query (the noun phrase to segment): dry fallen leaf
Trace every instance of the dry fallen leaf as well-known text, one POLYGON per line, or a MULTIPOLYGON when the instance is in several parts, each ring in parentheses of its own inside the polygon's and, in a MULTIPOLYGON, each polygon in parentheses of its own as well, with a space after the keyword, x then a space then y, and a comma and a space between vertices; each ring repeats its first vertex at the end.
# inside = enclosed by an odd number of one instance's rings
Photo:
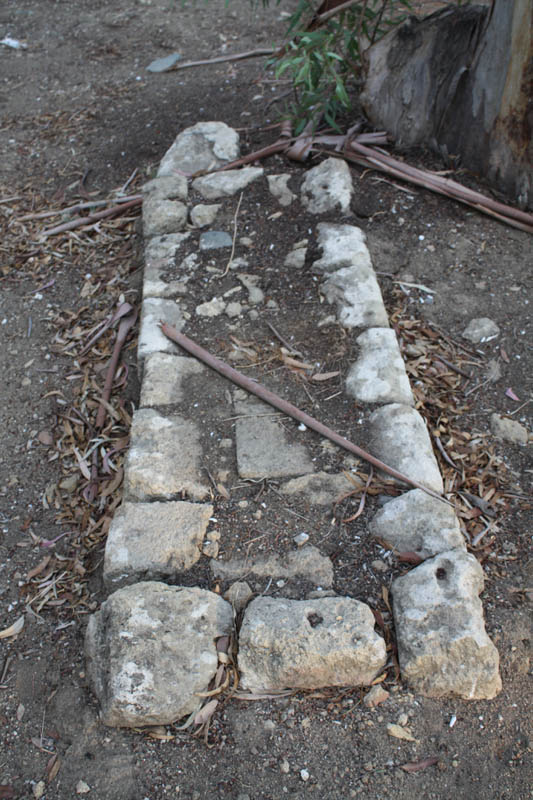
POLYGON ((416 740, 412 735, 408 729, 394 723, 387 723, 387 733, 391 736, 406 741, 415 742, 416 740))
POLYGON ((328 380, 338 376, 340 373, 338 370, 333 372, 323 373, 316 373, 311 376, 311 380, 319 382, 328 380))
POLYGON ((52 434, 46 430, 39 432, 38 437, 37 437, 40 443, 47 446, 51 446, 54 441, 52 434))
POLYGON ((409 762, 403 765, 401 765, 401 769, 409 773, 414 773, 424 769, 429 766, 432 766, 438 763, 438 757, 429 757, 418 762, 409 762))
POLYGON ((520 402, 520 400, 511 388, 510 387, 506 389, 505 394, 506 396, 515 401, 520 402))
POLYGON ((22 615, 10 626, 2 631, 0 631, 0 639, 6 638, 17 635, 23 630, 24 624, 25 619, 23 615, 22 615))
POLYGON ((212 699, 204 706, 200 710, 195 716, 194 721, 195 724, 200 725, 204 724, 210 719, 214 712, 218 704, 218 700, 212 699))

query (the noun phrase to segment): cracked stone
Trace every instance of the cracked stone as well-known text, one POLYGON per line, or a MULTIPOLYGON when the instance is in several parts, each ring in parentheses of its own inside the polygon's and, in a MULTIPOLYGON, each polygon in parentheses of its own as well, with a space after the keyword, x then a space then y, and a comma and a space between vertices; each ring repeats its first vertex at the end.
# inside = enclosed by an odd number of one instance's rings
POLYGON ((175 300, 151 297, 146 297, 142 303, 142 312, 138 346, 138 356, 141 360, 153 352, 177 353, 177 345, 165 336, 160 329, 159 322, 163 320, 180 331, 185 323, 180 307, 175 300))
POLYGON ((211 568, 214 578, 225 580, 234 580, 250 575, 275 579, 286 579, 299 578, 324 587, 331 587, 333 580, 333 567, 329 558, 322 555, 318 549, 312 545, 308 545, 284 555, 277 554, 257 558, 251 563, 249 559, 234 558, 227 561, 211 561, 211 568))
POLYGON ((170 271, 176 272, 176 257, 183 245, 190 237, 190 233, 169 234, 151 238, 145 246, 144 261, 143 297, 171 297, 183 292, 183 282, 175 280, 167 281, 162 278, 163 274, 170 271))
POLYGON ((301 190, 302 203, 309 213, 318 214, 340 209, 345 214, 349 209, 353 188, 351 173, 348 164, 343 160, 330 157, 308 171, 302 183, 301 190))
POLYGON ((358 360, 351 366, 346 381, 346 390, 348 394, 363 403, 401 403, 414 406, 414 400, 402 357, 394 331, 389 328, 371 328, 357 337, 356 342, 360 349, 358 360))
POLYGON ((182 403, 186 396, 186 386, 188 378, 206 373, 206 367, 200 363, 197 359, 162 353, 153 353, 145 357, 140 400, 140 407, 157 406, 182 403))
POLYGON ((369 270, 373 269, 369 251, 367 247, 365 234, 360 228, 346 224, 318 223, 317 228, 317 243, 322 251, 322 257, 313 262, 312 268, 313 272, 327 273, 336 271, 345 267, 357 266, 369 270))
POLYGON ((348 328, 360 327, 364 328, 375 327, 385 328, 389 326, 388 317, 374 270, 370 267, 361 265, 343 268, 329 275, 327 280, 320 287, 321 292, 329 303, 337 305, 337 316, 340 323, 348 328))
POLYGON ((240 154, 239 137, 237 132, 222 122, 207 121, 198 123, 191 127, 187 128, 179 134, 161 161, 158 173, 158 177, 183 173, 187 175, 222 165, 238 158, 240 154))

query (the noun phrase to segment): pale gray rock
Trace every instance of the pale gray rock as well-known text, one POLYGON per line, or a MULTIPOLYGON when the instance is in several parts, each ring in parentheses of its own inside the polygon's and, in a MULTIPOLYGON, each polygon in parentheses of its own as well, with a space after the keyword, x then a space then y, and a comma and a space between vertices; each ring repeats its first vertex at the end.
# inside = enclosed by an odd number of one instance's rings
POLYGON ((178 352, 178 346, 164 335, 160 328, 160 322, 164 321, 180 332, 185 323, 180 307, 176 300, 150 297, 146 297, 142 303, 142 311, 138 347, 138 358, 142 359, 154 352, 174 353, 178 352))
POLYGON ((321 292, 330 304, 336 304, 338 321, 345 327, 350 328, 389 327, 389 321, 375 273, 371 267, 366 267, 361 265, 343 268, 331 274, 321 286, 321 292))
POLYGON ((288 173, 282 173, 284 174, 271 175, 267 176, 268 185, 270 193, 275 197, 280 204, 285 207, 289 206, 296 197, 296 195, 288 188, 288 182, 292 176, 288 173))
POLYGON ((201 251, 217 249, 232 247, 232 237, 227 232, 221 231, 212 231, 214 230, 201 233, 199 241, 199 247, 201 251))
POLYGON ((424 420, 415 409, 402 404, 391 404, 378 409, 370 415, 370 442, 369 451, 376 457, 391 467, 438 493, 443 492, 443 483, 438 464, 433 452, 430 438, 424 420))
POLYGON ((126 461, 124 491, 126 499, 145 501, 160 499, 175 499, 179 496, 188 496, 195 500, 202 500, 209 492, 209 486, 206 482, 201 465, 202 461, 202 450, 200 442, 200 432, 195 423, 178 415, 166 417, 162 416, 152 409, 140 409, 134 412, 131 430, 131 442, 126 461))
POLYGON ((240 417, 236 421, 236 444, 238 473, 243 478, 289 477, 314 472, 314 465, 304 445, 289 439, 286 432, 272 416, 272 408, 261 402, 248 400, 250 401, 235 403, 235 414, 240 417))
POLYGON ((490 420, 491 430, 494 436, 499 439, 522 445, 527 445, 529 438, 529 432, 525 427, 516 421, 503 417, 497 414, 493 413, 490 420))
POLYGON ((185 228, 187 223, 187 206, 182 202, 178 200, 169 200, 160 198, 156 195, 152 196, 149 195, 143 202, 143 209, 142 213, 143 225, 143 235, 145 239, 154 236, 159 236, 165 234, 177 233, 185 228))
POLYGON ((163 158, 158 171, 158 176, 163 176, 181 174, 193 174, 199 171, 221 166, 238 158, 240 154, 239 139, 238 133, 224 123, 209 121, 197 123, 181 132, 163 158))
POLYGON ((257 285, 260 280, 259 276, 242 273, 236 276, 239 281, 244 285, 248 292, 248 302, 253 305, 255 305, 263 302, 264 298, 264 294, 260 287, 257 285))
POLYGON ((214 578, 226 580, 235 580, 250 575, 275 579, 290 579, 297 578, 305 580, 317 586, 331 587, 333 580, 333 567, 329 558, 321 554, 317 548, 310 544, 297 550, 284 555, 275 554, 258 558, 252 562, 246 558, 236 558, 226 561, 211 561, 211 569, 214 578))
POLYGON ((143 298, 153 297, 170 298, 183 293, 184 285, 182 280, 167 280, 162 278, 165 273, 172 272, 177 275, 176 260, 190 236, 189 232, 184 233, 169 234, 149 239, 146 245, 144 256, 143 298))
POLYGON ((318 233, 317 240, 318 244, 322 251, 322 257, 314 262, 312 268, 313 272, 327 273, 336 271, 345 267, 357 266, 366 270, 372 270, 372 263, 366 243, 366 236, 360 228, 346 224, 318 223, 317 228, 318 233))
POLYGON ((244 609, 253 595, 253 592, 248 583, 244 581, 235 581, 224 594, 224 598, 230 603, 237 613, 238 613, 244 609))
POLYGON ((177 62, 181 59, 181 55, 176 52, 154 60, 146 67, 146 70, 155 73, 165 72, 173 68, 177 62))
POLYGON ((351 479, 344 473, 337 474, 318 472, 291 479, 279 487, 282 494, 290 496, 300 496, 312 505, 330 505, 336 502, 341 497, 363 486, 363 482, 354 474, 351 479))
POLYGON ((171 723, 193 712, 200 704, 196 693, 205 691, 217 668, 216 639, 231 633, 233 621, 232 607, 219 596, 203 589, 171 586, 156 582, 141 582, 115 591, 89 619, 85 642, 86 670, 90 687, 100 702, 102 723, 115 727, 133 727, 171 723))
POLYGON ((145 196, 145 200, 156 198, 162 200, 180 200, 186 202, 188 195, 188 184, 187 179, 184 175, 177 174, 177 175, 157 177, 144 184, 142 188, 145 196))
POLYGON ((225 314, 230 318, 235 318, 241 315, 243 310, 243 306, 238 302, 234 301, 235 302, 229 302, 225 309, 225 314))
POLYGON ((328 686, 356 686, 369 685, 387 661, 385 642, 374 631, 375 619, 369 607, 354 599, 346 597, 329 597, 313 600, 285 600, 259 596, 249 604, 245 612, 240 632, 238 661, 242 688, 253 691, 268 690, 280 690, 286 688, 312 689, 328 686))
POLYGON ((462 337, 473 343, 482 343, 490 341, 495 338, 500 334, 500 330, 497 324, 489 318, 477 318, 471 320, 466 329, 462 332, 462 337))
POLYGON ((162 580, 176 577, 193 566, 199 560, 204 537, 214 509, 211 505, 180 501, 174 502, 134 503, 125 501, 115 514, 110 527, 106 543, 103 573, 104 584, 109 588, 117 588, 123 585, 145 580, 162 580))
POLYGON ((357 361, 351 366, 346 381, 346 392, 361 403, 401 403, 414 406, 414 399, 394 330, 387 328, 371 328, 358 336, 356 340, 360 350, 357 361))
POLYGON ((191 223, 198 228, 210 226, 214 221, 221 206, 220 204, 198 204, 192 208, 190 213, 191 223))
POLYGON ((401 672, 404 678, 415 691, 430 697, 456 696, 471 700, 490 699, 496 696, 501 689, 498 651, 485 632, 482 606, 479 595, 483 588, 483 571, 475 557, 461 548, 439 554, 396 580, 392 584, 393 607, 401 672))
POLYGON ((221 315, 224 311, 226 307, 225 301, 221 298, 213 297, 212 299, 201 304, 196 307, 195 312, 198 316, 207 317, 213 317, 221 315))
POLYGON ((413 489, 396 498, 391 499, 379 510, 370 523, 370 530, 373 536, 387 542, 395 553, 413 552, 426 559, 448 550, 464 547, 464 541, 456 514, 451 506, 417 489, 413 489))
POLYGON ((295 245, 291 251, 287 255, 284 261, 284 265, 290 268, 295 269, 301 269, 304 267, 306 258, 307 250, 307 246, 297 246, 295 245))
POLYGON ((163 353, 152 353, 144 360, 144 366, 140 400, 140 407, 159 406, 182 403, 186 396, 186 390, 187 382, 191 377, 206 374, 206 367, 195 358, 185 357, 163 353))
POLYGON ((344 160, 330 157, 308 171, 302 183, 301 190, 301 200, 303 205, 309 213, 318 214, 341 209, 339 210, 344 213, 348 212, 353 191, 353 186, 350 168, 344 160))
POLYGON ((244 189, 252 182, 262 176, 264 172, 263 168, 255 167, 243 167, 242 169, 234 170, 229 170, 200 177, 194 180, 192 186, 205 200, 214 200, 225 197, 231 196, 244 189))

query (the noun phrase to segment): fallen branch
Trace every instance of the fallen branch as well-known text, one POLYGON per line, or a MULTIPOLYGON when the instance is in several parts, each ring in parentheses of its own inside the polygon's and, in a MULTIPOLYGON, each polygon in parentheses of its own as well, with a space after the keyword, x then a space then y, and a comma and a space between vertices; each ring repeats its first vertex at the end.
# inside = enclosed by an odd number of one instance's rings
POLYGON ((112 207, 85 217, 81 217, 64 223, 53 228, 46 229, 41 233, 40 240, 46 239, 49 236, 64 232, 96 222, 102 219, 107 218, 121 214, 128 209, 142 204, 143 199, 143 195, 136 195, 126 202, 122 202, 117 204, 112 207))
POLYGON ((263 48, 256 50, 216 57, 209 59, 179 63, 164 71, 172 71, 199 66, 210 65, 220 63, 237 61, 252 58, 272 55, 278 51, 268 48, 263 48))
POLYGON ((166 323, 161 322, 160 327, 165 336, 243 389, 255 395, 265 402, 274 407, 343 448, 363 459, 375 467, 387 473, 397 480, 415 487, 444 502, 449 503, 441 495, 384 463, 364 450, 338 434, 325 425, 269 390, 265 387, 242 374, 214 356, 184 335, 166 323))

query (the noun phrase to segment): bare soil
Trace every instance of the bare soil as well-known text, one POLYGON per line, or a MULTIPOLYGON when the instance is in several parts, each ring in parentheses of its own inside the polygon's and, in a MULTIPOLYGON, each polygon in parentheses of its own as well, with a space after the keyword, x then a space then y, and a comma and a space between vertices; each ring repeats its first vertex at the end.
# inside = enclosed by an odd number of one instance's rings
MULTIPOLYGON (((85 355, 80 346, 120 300, 138 303, 142 263, 138 218, 118 219, 83 232, 40 240, 39 233, 59 218, 20 221, 21 216, 106 197, 138 170, 129 188, 137 192, 181 129, 200 120, 219 119, 240 130, 245 152, 272 140, 277 132, 261 130, 276 120, 276 107, 267 103, 288 89, 254 61, 151 75, 145 68, 153 59, 178 51, 186 60, 268 46, 285 30, 278 9, 253 13, 245 2, 193 5, 161 0, 124 2, 9 0, 0 8, 0 32, 28 44, 18 51, 0 44, 0 223, 3 229, 0 244, 0 423, 4 434, 0 463, 0 632, 24 614, 23 632, 0 640, 0 798, 69 798, 85 792, 102 800, 313 797, 438 798, 531 798, 531 613, 533 570, 531 551, 532 448, 498 442, 490 433, 491 413, 507 414, 531 429, 533 356, 531 237, 444 199, 354 168, 356 195, 349 220, 365 230, 391 318, 399 334, 420 408, 465 469, 464 489, 488 499, 497 524, 473 549, 486 571, 484 603, 488 631, 499 648, 504 688, 491 702, 438 701, 415 696, 398 680, 392 658, 385 682, 391 697, 376 710, 365 709, 359 689, 328 690, 248 703, 233 699, 223 703, 211 726, 209 745, 174 726, 154 731, 107 730, 98 722, 98 707, 85 682, 82 644, 88 615, 102 601, 101 568, 106 527, 121 496, 118 489, 91 506, 83 499, 83 483, 73 448, 83 451, 90 428, 76 413, 93 420, 113 336, 85 355), (473 317, 491 317, 501 329, 499 338, 472 348, 460 336, 473 317), (416 742, 400 741, 387 735, 386 724, 406 720, 416 742), (434 366, 439 354, 472 375, 470 379, 434 366), (414 773, 401 766, 435 756, 438 762, 414 773)), ((293 207, 272 219, 281 208, 266 191, 247 192, 240 233, 256 233, 248 272, 260 271, 268 296, 279 305, 267 319, 325 371, 345 371, 355 352, 336 327, 315 328, 324 312, 308 271, 312 250, 302 275, 282 269, 282 258, 292 243, 309 236, 309 221, 293 207)), ((384 553, 364 536, 374 497, 353 525, 340 523, 358 508, 357 496, 335 511, 327 509, 308 531, 319 542, 333 529, 324 546, 336 563, 337 590, 371 602, 388 623, 382 586, 407 565, 394 564, 381 581, 362 567, 384 553)), ((253 372, 343 434, 355 437, 356 421, 367 412, 339 397, 326 401, 342 384, 323 390, 282 367, 279 359, 253 372)), ((116 414, 104 433, 121 447, 139 391, 134 338, 130 338, 114 402, 116 414)), ((276 500, 275 486, 265 486, 261 499, 267 505, 260 532, 281 530, 274 546, 285 547, 302 527, 276 500)), ((249 322, 232 332, 266 361, 279 351, 263 317, 257 328, 249 322)), ((224 358, 232 351, 227 325, 195 325, 197 340, 224 358)), ((472 540, 483 530, 483 523, 461 503, 461 519, 472 540)), ((244 545, 231 539, 231 506, 218 498, 229 550, 244 545)), ((401 154, 413 163, 443 169, 435 157, 419 151, 401 154)), ((267 170, 300 173, 305 168, 275 156, 267 170)), ((191 283, 190 310, 216 292, 191 283)), ((233 500, 247 499, 255 510, 258 487, 236 490, 233 500)), ((209 585, 208 566, 201 564, 197 578, 209 585)), ((307 518, 311 509, 294 503, 291 510, 307 518)), ((441 460, 447 481, 455 472, 441 460)), ((458 176, 473 185, 473 176, 458 176)))

